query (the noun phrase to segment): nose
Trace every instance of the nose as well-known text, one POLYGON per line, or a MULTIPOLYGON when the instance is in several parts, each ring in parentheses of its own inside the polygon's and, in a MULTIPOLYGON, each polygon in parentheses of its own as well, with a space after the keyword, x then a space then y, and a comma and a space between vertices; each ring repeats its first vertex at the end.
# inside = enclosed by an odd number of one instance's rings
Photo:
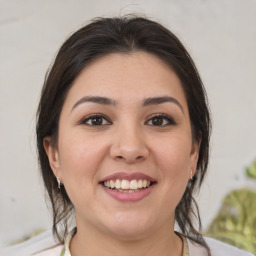
POLYGON ((148 157, 149 153, 145 137, 140 129, 130 125, 129 126, 119 127, 117 132, 115 134, 115 138, 113 142, 110 150, 110 154, 112 158, 118 161, 122 161, 127 163, 129 164, 138 163, 144 160, 148 157))

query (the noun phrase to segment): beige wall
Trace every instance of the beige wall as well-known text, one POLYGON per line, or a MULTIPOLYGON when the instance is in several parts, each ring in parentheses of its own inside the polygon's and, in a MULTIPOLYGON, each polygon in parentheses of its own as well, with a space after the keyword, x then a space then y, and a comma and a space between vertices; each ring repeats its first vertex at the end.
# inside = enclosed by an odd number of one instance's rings
POLYGON ((43 82, 45 72, 60 45, 69 34, 95 16, 107 16, 123 14, 132 12, 144 13, 172 29, 187 47, 195 61, 201 74, 209 95, 213 118, 213 131, 210 168, 208 177, 199 197, 204 226, 207 225, 218 209, 221 199, 230 189, 251 184, 244 178, 243 170, 256 156, 256 14, 256 1, 252 0, 186 0, 147 0, 143 1, 107 0, 69 0, 0 0, 0 244, 4 244, 22 237, 37 229, 50 227, 50 218, 45 205, 42 186, 38 172, 35 149, 35 114, 41 86, 43 82))

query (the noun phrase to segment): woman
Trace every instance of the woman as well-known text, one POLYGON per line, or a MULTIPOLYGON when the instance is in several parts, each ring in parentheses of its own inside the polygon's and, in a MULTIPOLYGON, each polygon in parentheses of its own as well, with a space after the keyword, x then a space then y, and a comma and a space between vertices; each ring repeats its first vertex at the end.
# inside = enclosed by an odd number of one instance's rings
POLYGON ((45 80, 38 111, 37 124, 37 142, 42 175, 52 206, 53 218, 53 232, 60 243, 53 247, 45 249, 33 255, 73 255, 149 255, 250 255, 235 248, 210 239, 202 238, 199 212, 192 193, 200 187, 207 169, 209 149, 210 119, 205 91, 193 61, 176 36, 159 24, 141 17, 126 16, 121 18, 108 18, 98 19, 74 33, 62 46, 45 80), (71 230, 70 219, 75 216, 76 228, 71 230), (179 232, 173 231, 176 222, 179 232))

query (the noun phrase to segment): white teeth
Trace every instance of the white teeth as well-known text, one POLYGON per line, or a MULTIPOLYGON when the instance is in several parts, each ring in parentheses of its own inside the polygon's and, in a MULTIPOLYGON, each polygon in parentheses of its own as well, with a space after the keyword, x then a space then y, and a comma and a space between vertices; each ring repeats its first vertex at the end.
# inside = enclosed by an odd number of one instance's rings
POLYGON ((142 188, 143 186, 142 180, 139 180, 137 184, 138 188, 142 188))
POLYGON ((140 191, 138 189, 134 190, 129 190, 131 189, 128 190, 118 189, 119 192, 128 193, 132 193, 140 191))
POLYGON ((111 188, 115 188, 115 182, 112 180, 110 180, 110 186, 111 188))
POLYGON ((116 189, 121 192, 124 192, 131 193, 139 191, 138 189, 146 188, 150 186, 150 181, 148 180, 138 180, 132 179, 134 180, 129 181, 125 179, 121 180, 117 179, 118 180, 112 180, 104 181, 104 186, 105 186, 112 189, 116 189))
POLYGON ((122 180, 121 183, 121 188, 124 189, 129 189, 130 187, 130 182, 127 180, 122 180))
POLYGON ((137 181, 135 180, 131 180, 129 186, 130 189, 137 189, 138 185, 137 187, 137 181))
POLYGON ((116 189, 120 189, 121 187, 121 183, 119 179, 117 179, 115 183, 115 185, 116 189))

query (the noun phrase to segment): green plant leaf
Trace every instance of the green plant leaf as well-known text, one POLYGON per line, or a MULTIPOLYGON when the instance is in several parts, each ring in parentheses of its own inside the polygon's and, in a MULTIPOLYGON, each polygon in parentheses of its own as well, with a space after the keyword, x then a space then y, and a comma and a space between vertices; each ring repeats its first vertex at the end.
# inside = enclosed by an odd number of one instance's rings
POLYGON ((255 179, 256 179, 256 159, 251 165, 250 167, 245 169, 245 171, 248 177, 255 179))
POLYGON ((209 227, 205 234, 206 235, 217 239, 253 253, 256 253, 256 192, 246 189, 240 189, 232 191, 223 199, 223 203, 220 210, 218 214, 209 227))

